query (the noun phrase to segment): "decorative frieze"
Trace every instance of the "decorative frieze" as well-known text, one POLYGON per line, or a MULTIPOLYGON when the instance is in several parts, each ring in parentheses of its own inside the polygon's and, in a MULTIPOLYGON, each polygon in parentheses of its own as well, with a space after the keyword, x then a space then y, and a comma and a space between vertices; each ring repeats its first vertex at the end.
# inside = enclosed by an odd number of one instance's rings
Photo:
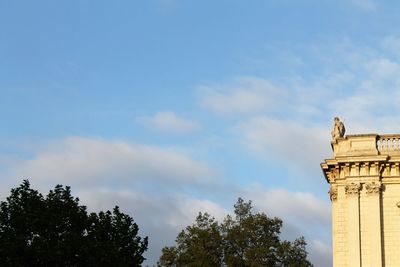
POLYGON ((373 182, 371 183, 367 183, 365 186, 366 192, 368 195, 375 194, 379 194, 381 189, 381 185, 382 184, 373 182))
POLYGON ((335 201, 337 200, 338 190, 339 189, 335 188, 331 187, 328 193, 330 197, 331 201, 335 201))
POLYGON ((365 162, 364 164, 365 172, 366 175, 370 175, 370 163, 369 162, 365 162))
POLYGON ((357 196, 359 192, 361 187, 360 184, 352 183, 345 185, 345 189, 346 195, 351 196, 357 196))
POLYGON ((329 183, 335 183, 340 180, 344 180, 349 178, 374 176, 389 177, 400 176, 400 162, 384 162, 360 161, 353 163, 343 163, 339 162, 329 163, 332 165, 324 164, 322 165, 324 172, 326 178, 329 183))

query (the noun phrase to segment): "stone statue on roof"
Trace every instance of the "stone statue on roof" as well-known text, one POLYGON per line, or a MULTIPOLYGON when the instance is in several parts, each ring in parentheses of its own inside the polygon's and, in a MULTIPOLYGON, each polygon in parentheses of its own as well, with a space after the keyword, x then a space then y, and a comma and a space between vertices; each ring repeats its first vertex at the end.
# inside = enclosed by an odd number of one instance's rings
POLYGON ((341 120, 337 117, 334 118, 334 123, 332 132, 331 133, 332 137, 332 141, 336 141, 339 137, 340 138, 344 137, 345 132, 345 128, 344 123, 340 121, 341 120))

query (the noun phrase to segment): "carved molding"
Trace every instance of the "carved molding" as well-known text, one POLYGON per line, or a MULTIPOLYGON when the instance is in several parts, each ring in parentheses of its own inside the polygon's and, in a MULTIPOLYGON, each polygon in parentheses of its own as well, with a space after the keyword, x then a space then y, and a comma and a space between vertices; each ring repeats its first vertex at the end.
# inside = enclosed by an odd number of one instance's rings
POLYGON ((369 183, 365 185, 366 193, 369 195, 375 194, 379 194, 381 189, 381 184, 379 183, 371 182, 373 183, 369 183))
POLYGON ((327 173, 328 179, 330 183, 334 183, 338 178, 339 180, 339 169, 337 168, 333 168, 328 172, 327 173))
POLYGON ((359 192, 361 187, 360 184, 352 183, 351 184, 347 184, 345 187, 345 189, 346 195, 353 196, 357 196, 359 192))
POLYGON ((331 187, 328 193, 330 197, 331 201, 336 201, 337 199, 338 193, 338 189, 336 188, 331 187))
POLYGON ((364 165, 366 175, 370 175, 370 163, 369 162, 365 162, 364 165))

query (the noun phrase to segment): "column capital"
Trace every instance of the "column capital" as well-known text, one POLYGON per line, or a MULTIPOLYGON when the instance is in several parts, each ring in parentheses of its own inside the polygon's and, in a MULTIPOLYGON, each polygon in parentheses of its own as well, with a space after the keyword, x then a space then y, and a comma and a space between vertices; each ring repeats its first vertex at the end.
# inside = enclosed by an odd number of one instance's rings
POLYGON ((345 192, 347 196, 358 196, 361 186, 360 184, 354 183, 350 183, 345 186, 345 192))
POLYGON ((330 191, 329 189, 328 193, 330 197, 331 201, 336 201, 337 199, 338 193, 338 189, 336 187, 332 187, 331 185, 330 191))
POLYGON ((367 195, 372 195, 379 194, 381 189, 381 183, 377 182, 373 182, 371 183, 367 183, 365 186, 366 191, 367 195))

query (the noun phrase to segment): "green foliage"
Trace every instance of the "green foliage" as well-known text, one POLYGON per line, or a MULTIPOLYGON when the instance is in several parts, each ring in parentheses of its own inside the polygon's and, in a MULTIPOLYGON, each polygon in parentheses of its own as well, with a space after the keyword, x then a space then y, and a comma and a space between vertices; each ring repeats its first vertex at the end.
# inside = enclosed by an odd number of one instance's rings
POLYGON ((307 244, 304 238, 305 237, 301 237, 292 242, 284 241, 279 248, 278 254, 279 254, 280 261, 282 266, 288 266, 305 267, 310 266, 310 265, 306 259, 307 255, 306 249, 305 249, 307 244))
POLYGON ((180 232, 177 238, 178 247, 167 247, 163 249, 163 254, 160 259, 160 263, 164 266, 220 266, 222 262, 223 253, 221 245, 222 245, 222 237, 221 237, 218 223, 206 213, 204 214, 201 213, 197 216, 195 225, 189 226, 184 230, 180 232))
POLYGON ((200 213, 196 220, 195 224, 189 226, 178 235, 176 240, 177 246, 163 248, 161 256, 158 265, 164 267, 205 266, 252 267, 266 266, 270 267, 277 266, 283 266, 306 267, 313 265, 307 260, 306 243, 303 237, 301 237, 292 242, 286 241, 281 241, 279 237, 282 224, 282 220, 278 218, 269 218, 265 213, 253 213, 252 208, 251 201, 247 202, 240 198, 234 206, 235 219, 228 214, 221 225, 207 214, 200 213))
POLYGON ((148 245, 147 237, 142 238, 138 236, 138 227, 131 217, 120 212, 118 207, 114 208, 113 212, 87 213, 85 206, 79 205, 79 199, 72 196, 69 187, 56 186, 45 198, 37 191, 30 188, 29 182, 25 180, 20 186, 11 190, 11 195, 4 201, 0 203, 0 266, 132 266, 140 266, 144 259, 142 255, 148 245))

